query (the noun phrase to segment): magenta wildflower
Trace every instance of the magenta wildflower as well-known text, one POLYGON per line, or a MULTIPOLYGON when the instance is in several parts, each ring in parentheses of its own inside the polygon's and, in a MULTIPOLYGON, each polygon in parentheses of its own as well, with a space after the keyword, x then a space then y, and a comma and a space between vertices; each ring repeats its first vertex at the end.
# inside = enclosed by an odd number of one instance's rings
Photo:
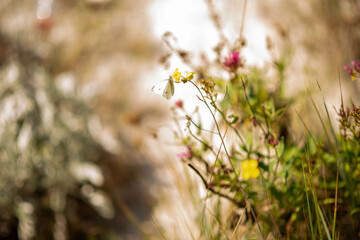
POLYGON ((191 153, 189 152, 182 152, 176 155, 181 159, 188 158, 188 159, 191 158, 191 153))
POLYGON ((353 61, 352 60, 351 65, 347 66, 348 65, 344 65, 344 70, 346 70, 351 77, 352 80, 357 79, 359 79, 360 77, 360 60, 359 62, 353 61))
POLYGON ((278 140, 274 139, 276 140, 270 140, 269 144, 270 142, 270 146, 271 145, 274 147, 278 145, 278 140))
POLYGON ((231 72, 235 71, 238 67, 242 67, 244 64, 242 60, 239 55, 239 51, 229 52, 229 57, 226 57, 224 58, 223 67, 227 70, 231 72))
POLYGON ((175 102, 175 105, 180 108, 184 107, 183 106, 183 101, 181 100, 179 100, 175 102))

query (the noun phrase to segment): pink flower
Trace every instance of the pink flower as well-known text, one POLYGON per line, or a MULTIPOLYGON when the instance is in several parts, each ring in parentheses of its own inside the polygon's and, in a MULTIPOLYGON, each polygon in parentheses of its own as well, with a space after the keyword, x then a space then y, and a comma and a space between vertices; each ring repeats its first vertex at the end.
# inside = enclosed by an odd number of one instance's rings
POLYGON ((183 106, 183 101, 181 100, 179 100, 175 102, 175 105, 180 108, 184 107, 183 106))
POLYGON ((276 140, 272 140, 268 143, 270 143, 270 145, 274 146, 274 147, 278 145, 278 140, 274 139, 276 140))
POLYGON ((225 57, 224 59, 223 66, 226 70, 233 72, 234 71, 239 67, 242 67, 244 64, 242 60, 239 55, 239 51, 229 52, 229 57, 225 57))
POLYGON ((347 66, 348 65, 344 65, 344 70, 346 70, 351 77, 353 79, 351 80, 358 79, 360 78, 360 60, 359 62, 353 61, 352 60, 351 65, 347 66))
POLYGON ((188 159, 191 158, 191 153, 189 152, 182 152, 176 155, 181 159, 188 158, 188 159))

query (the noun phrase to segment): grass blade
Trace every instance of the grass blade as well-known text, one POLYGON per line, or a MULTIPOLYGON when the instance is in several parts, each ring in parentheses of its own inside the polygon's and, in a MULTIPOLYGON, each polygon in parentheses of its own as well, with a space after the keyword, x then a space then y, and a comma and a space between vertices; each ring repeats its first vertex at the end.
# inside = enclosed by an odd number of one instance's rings
POLYGON ((210 210, 210 209, 206 207, 210 215, 219 226, 220 230, 225 236, 228 240, 230 240, 230 239, 226 232, 222 227, 220 223, 219 224, 218 220, 213 214, 210 210))
POLYGON ((325 220, 321 209, 319 205, 317 204, 318 211, 321 219, 322 221, 323 226, 325 230, 326 235, 328 239, 329 240, 331 240, 331 238, 327 225, 325 220))
POLYGON ((308 187, 306 179, 306 175, 304 165, 303 166, 303 175, 304 179, 305 189, 307 204, 308 211, 309 217, 309 222, 312 238, 312 240, 315 240, 314 230, 312 224, 312 216, 311 211, 309 198, 308 193, 308 189, 307 189, 308 187))

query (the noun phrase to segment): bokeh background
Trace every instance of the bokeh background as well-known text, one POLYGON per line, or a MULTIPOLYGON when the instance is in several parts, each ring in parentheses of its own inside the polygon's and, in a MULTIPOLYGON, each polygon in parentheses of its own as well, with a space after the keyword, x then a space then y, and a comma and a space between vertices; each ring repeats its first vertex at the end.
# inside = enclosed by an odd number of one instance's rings
MULTIPOLYGON (((151 92, 151 86, 164 79, 175 67, 188 69, 176 56, 171 56, 161 40, 163 32, 170 31, 177 37, 177 45, 194 53, 194 59, 206 53, 210 59, 215 56, 212 50, 222 38, 212 20, 214 15, 211 10, 216 9, 223 34, 232 42, 239 37, 242 22, 244 18, 243 35, 247 41, 242 53, 249 65, 266 66, 272 55, 267 50, 267 39, 272 39, 277 53, 288 52, 292 63, 287 71, 289 95, 306 88, 313 88, 319 80, 330 106, 340 103, 339 77, 342 81, 343 91, 355 101, 359 100, 359 83, 350 83, 342 71, 343 65, 360 58, 360 2, 350 0, 262 1, 248 1, 244 17, 243 10, 245 1, 175 0, 1 0, 0 6, 0 239, 159 239, 163 232, 175 239, 190 239, 190 232, 199 231, 195 224, 204 194, 202 185, 177 159, 176 152, 182 150, 175 144, 170 109, 178 99, 183 99, 186 107, 195 108, 197 97, 185 87, 177 89, 173 99, 169 101, 151 92)), ((298 109, 306 111, 306 101, 298 109)))

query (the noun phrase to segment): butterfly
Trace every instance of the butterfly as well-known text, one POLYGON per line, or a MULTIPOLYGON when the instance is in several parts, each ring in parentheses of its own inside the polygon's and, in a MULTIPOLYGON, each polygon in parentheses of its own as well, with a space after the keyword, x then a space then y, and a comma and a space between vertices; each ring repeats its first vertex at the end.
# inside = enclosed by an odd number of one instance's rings
POLYGON ((153 86, 151 90, 156 93, 163 96, 164 97, 169 100, 174 94, 174 82, 172 78, 171 77, 168 79, 164 80, 160 82, 154 86, 153 86))

